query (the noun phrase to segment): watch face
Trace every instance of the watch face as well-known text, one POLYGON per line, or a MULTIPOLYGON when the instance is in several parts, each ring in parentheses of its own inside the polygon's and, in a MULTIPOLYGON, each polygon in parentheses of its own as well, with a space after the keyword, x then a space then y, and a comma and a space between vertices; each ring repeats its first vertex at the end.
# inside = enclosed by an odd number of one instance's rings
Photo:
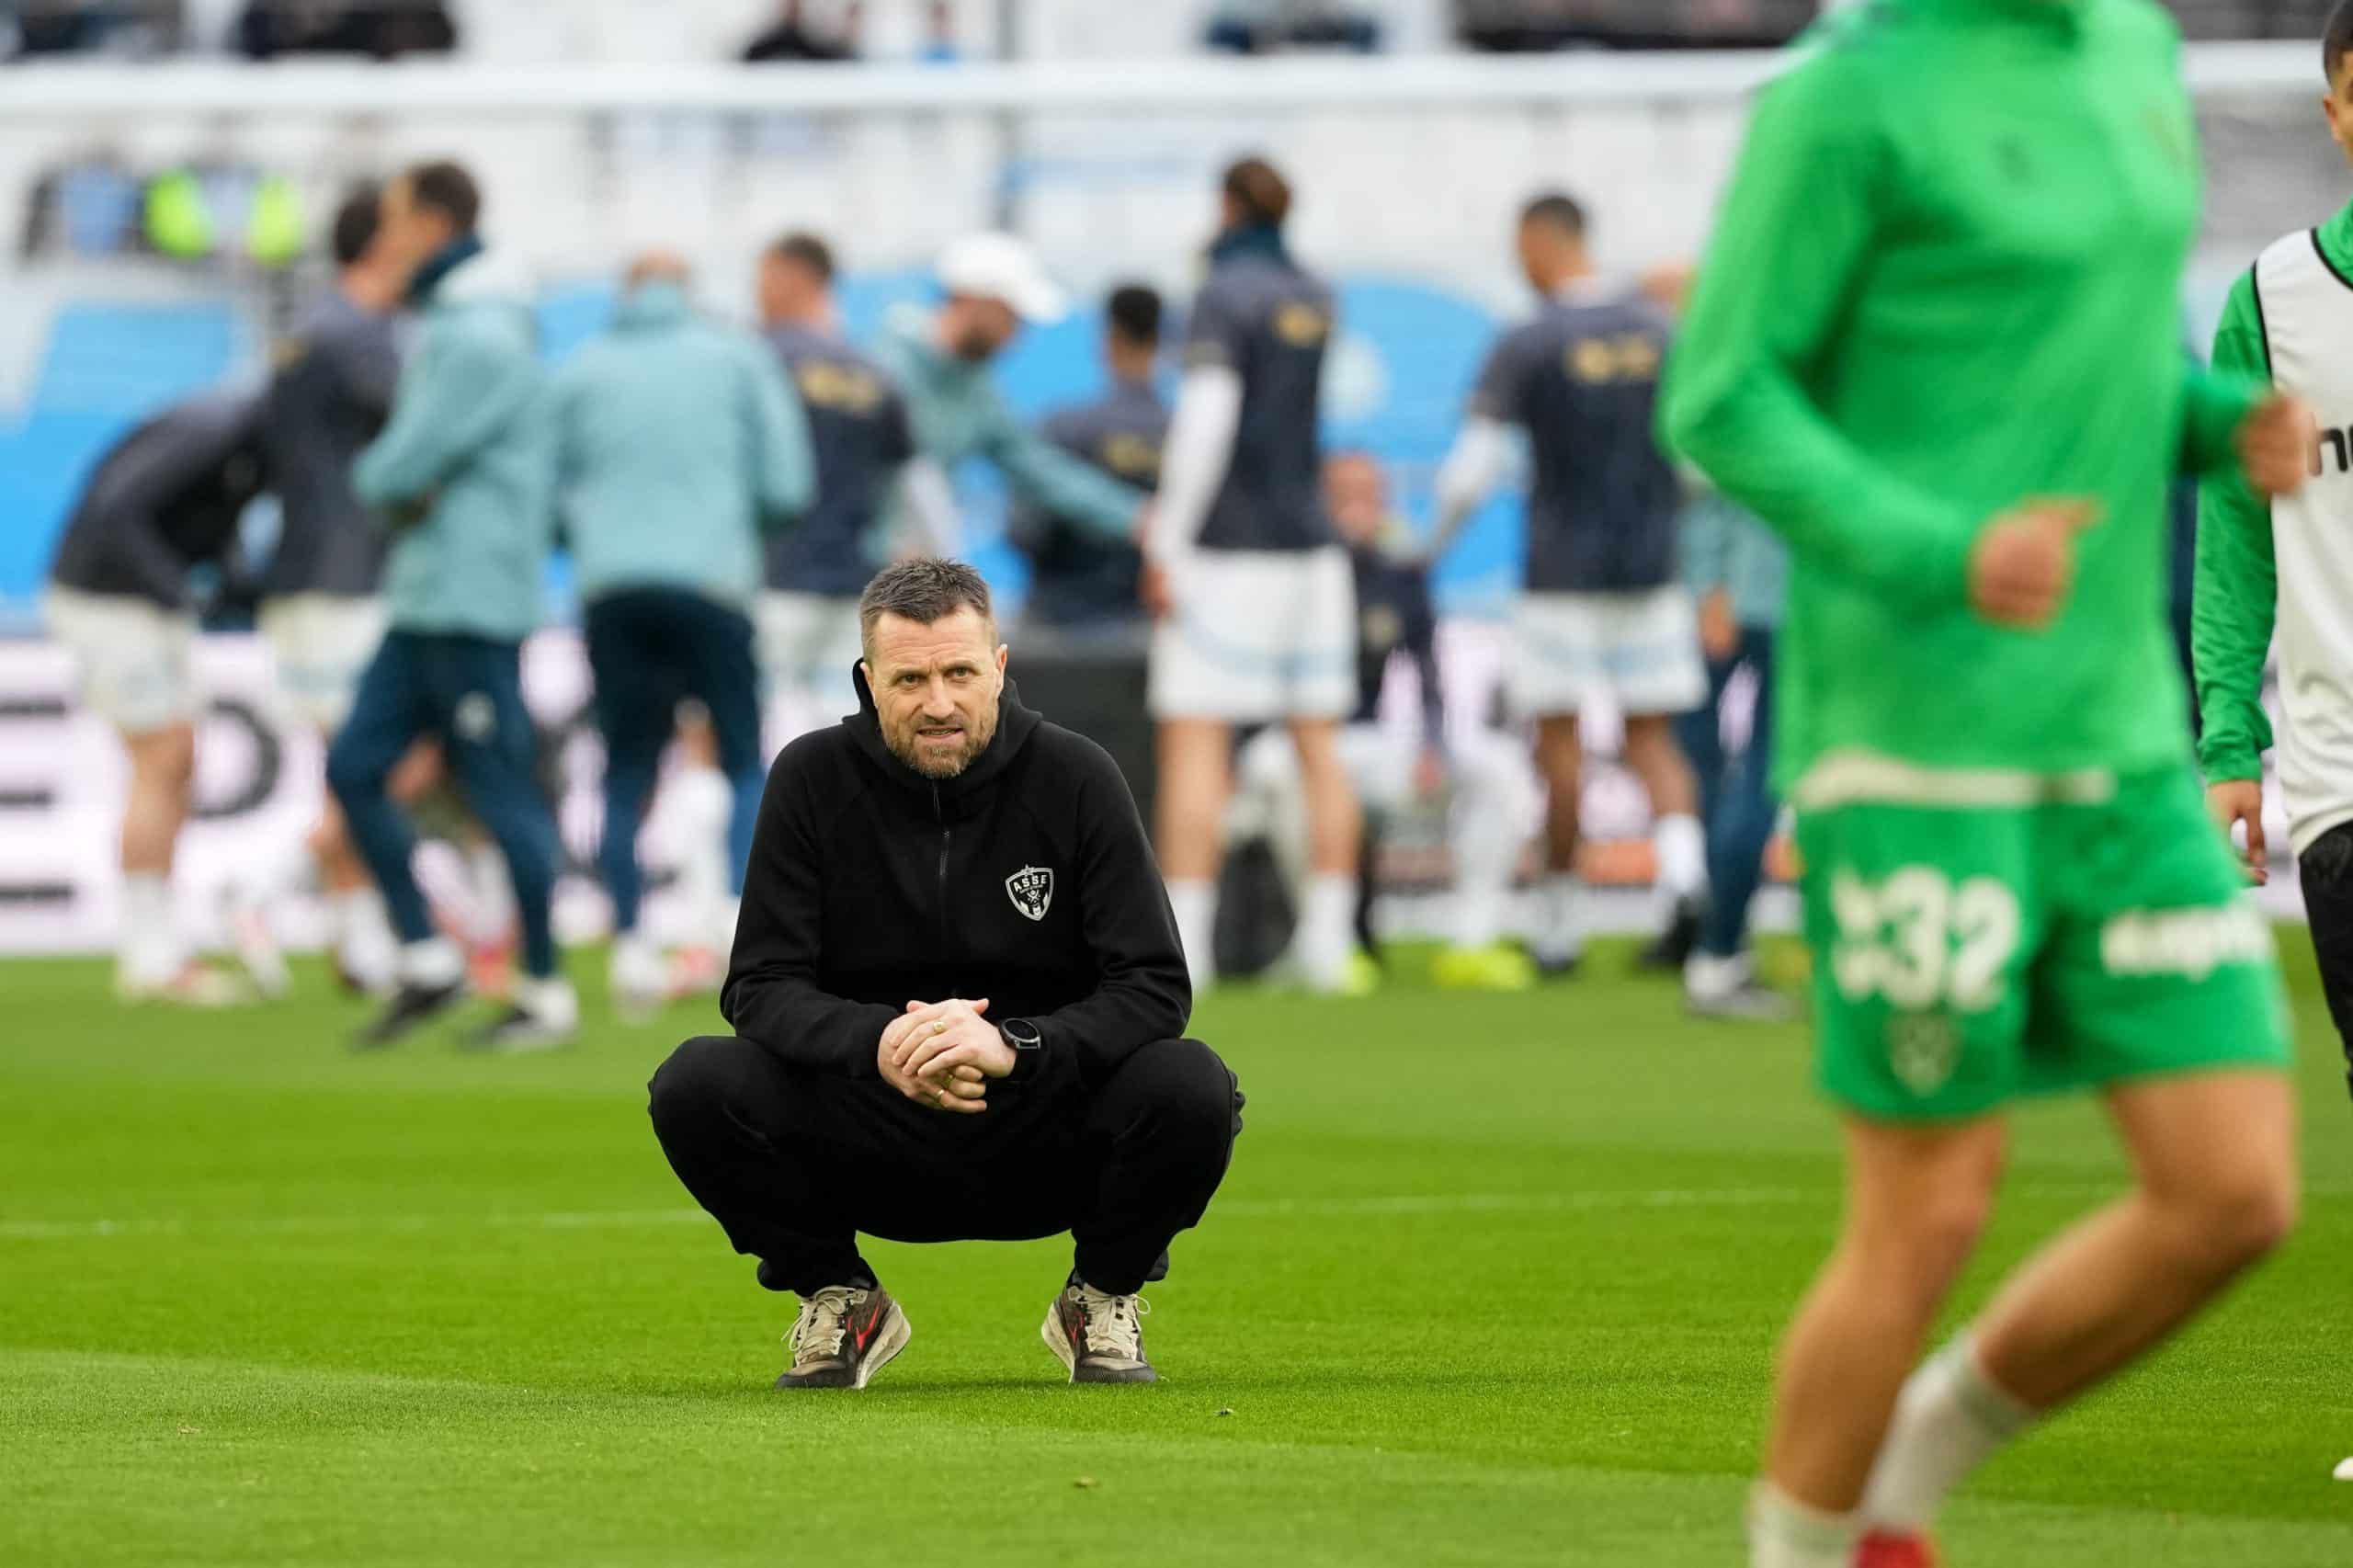
POLYGON ((1012 1020, 1002 1029, 1003 1037, 1017 1049, 1036 1049, 1041 1042, 1041 1036, 1034 1025, 1026 1020, 1012 1020))

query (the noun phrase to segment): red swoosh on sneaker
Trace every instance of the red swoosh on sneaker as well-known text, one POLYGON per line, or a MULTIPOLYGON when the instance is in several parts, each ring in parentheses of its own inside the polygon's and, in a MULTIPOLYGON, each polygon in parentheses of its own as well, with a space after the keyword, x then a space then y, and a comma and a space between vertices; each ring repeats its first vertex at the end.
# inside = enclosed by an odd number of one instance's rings
POLYGON ((1859 1542, 1854 1561, 1857 1568, 1937 1568, 1939 1561, 1932 1544, 1926 1538, 1874 1532, 1859 1542))
POLYGON ((857 1351, 862 1355, 867 1346, 878 1332, 883 1314, 883 1309, 877 1305, 870 1313, 865 1326, 855 1333, 855 1344, 857 1351))

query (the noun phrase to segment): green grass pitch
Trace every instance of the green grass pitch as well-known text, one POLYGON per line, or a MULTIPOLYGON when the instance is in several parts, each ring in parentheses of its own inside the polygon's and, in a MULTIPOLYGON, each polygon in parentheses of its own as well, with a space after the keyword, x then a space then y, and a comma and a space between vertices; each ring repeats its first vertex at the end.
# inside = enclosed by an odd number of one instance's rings
MULTIPOLYGON (((1688 1024, 1673 991, 1604 954, 1587 979, 1529 997, 1462 998, 1403 984, 1365 1004, 1221 994, 1196 1023, 1240 1071, 1252 1102, 1232 1180, 1154 1300, 1147 1340, 1165 1379, 1156 1389, 1070 1389, 1036 1332, 1067 1263, 1062 1244, 874 1250, 916 1329, 910 1349, 864 1395, 775 1393, 789 1313, 685 1199, 649 1135, 642 1085, 670 1042, 717 1022, 687 1007, 643 1031, 596 1024, 576 1052, 535 1060, 470 1060, 434 1039, 364 1061, 340 1046, 357 1014, 305 970, 301 999, 280 1009, 197 1017, 105 1006, 102 965, 21 962, 0 973, 0 1564, 764 1565, 846 1558, 904 1564, 1519 1564, 1732 1568, 1778 1331, 1829 1238, 1838 1197, 1831 1119, 1811 1096, 1803 1032, 1688 1024)), ((2353 1487, 2329 1479, 2353 1441, 2353 1127, 2303 937, 2288 933, 2302 1039, 2312 1201, 2295 1245, 2177 1347, 2001 1458, 1951 1511, 1947 1544, 1959 1568, 2343 1568, 2353 1562, 2353 1487)), ((2089 1108, 2027 1113, 1999 1222, 1957 1312, 2040 1237, 2118 1186, 2120 1164, 2089 1108)))

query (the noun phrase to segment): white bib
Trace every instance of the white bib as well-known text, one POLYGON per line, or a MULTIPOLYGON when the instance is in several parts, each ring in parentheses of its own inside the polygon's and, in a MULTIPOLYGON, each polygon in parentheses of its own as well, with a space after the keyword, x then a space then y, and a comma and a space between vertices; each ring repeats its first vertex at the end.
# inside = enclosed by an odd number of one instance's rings
POLYGON ((2281 785, 2298 853, 2334 826, 2353 819, 2353 281, 2340 276, 2324 257, 2315 233, 2302 232, 2280 240, 2263 254, 2255 267, 2256 301, 2275 382, 2312 404, 2323 427, 2311 482, 2298 497, 2275 501, 2272 511, 2278 584, 2277 634, 2284 719, 2278 753, 2281 785))

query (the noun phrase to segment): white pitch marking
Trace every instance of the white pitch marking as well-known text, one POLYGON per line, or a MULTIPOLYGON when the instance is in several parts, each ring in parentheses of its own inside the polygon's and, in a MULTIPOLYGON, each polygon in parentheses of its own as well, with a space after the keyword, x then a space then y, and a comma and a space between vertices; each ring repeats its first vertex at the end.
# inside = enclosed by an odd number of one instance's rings
MULTIPOLYGON (((661 1210, 466 1215, 348 1215, 0 1221, 0 1241, 75 1240, 209 1234, 285 1235, 362 1233, 428 1233, 475 1229, 602 1230, 699 1223, 708 1218, 699 1209, 681 1208, 661 1210)), ((1605 1211, 1616 1210, 1791 1205, 1829 1199, 1795 1188, 1717 1189, 1500 1194, 1400 1195, 1322 1199, 1235 1199, 1214 1205, 1211 1213, 1236 1218, 1401 1216, 1510 1211, 1605 1211)))
MULTIPOLYGON (((472 1230, 614 1230, 698 1224, 708 1219, 699 1209, 679 1207, 656 1210, 457 1214, 360 1215, 0 1221, 0 1241, 81 1240, 188 1235, 429 1234, 472 1230)), ((1242 1219, 1398 1217, 1497 1212, 1596 1212, 1687 1208, 1836 1207, 1835 1193, 1791 1187, 1711 1189, 1600 1190, 1567 1192, 1411 1195, 1229 1199, 1212 1205, 1211 1216, 1242 1219)), ((2120 1182, 2062 1181, 2019 1183, 2010 1194, 2042 1198, 2102 1197, 2125 1190, 2120 1182)), ((2349 1196, 2345 1187, 2315 1187, 2305 1193, 2312 1199, 2349 1196)))

